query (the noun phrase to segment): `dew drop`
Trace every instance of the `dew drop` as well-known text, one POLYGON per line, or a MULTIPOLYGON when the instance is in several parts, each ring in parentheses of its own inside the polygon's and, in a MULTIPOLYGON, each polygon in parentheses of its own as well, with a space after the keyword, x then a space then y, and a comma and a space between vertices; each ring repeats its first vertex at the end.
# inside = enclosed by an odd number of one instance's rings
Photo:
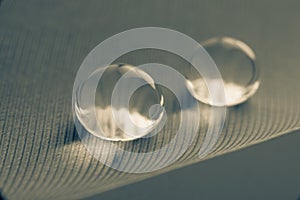
MULTIPOLYGON (((240 104, 244 102, 254 95, 259 87, 260 83, 258 77, 258 69, 255 62, 257 60, 253 51, 248 45, 243 42, 233 38, 225 37, 220 38, 212 38, 208 40, 201 43, 202 45, 217 65, 223 79, 224 86, 225 100, 225 105, 213 104, 211 100, 210 93, 204 80, 200 75, 195 76, 191 76, 187 81, 187 86, 192 95, 198 100, 204 103, 214 106, 232 106, 240 104)), ((224 88, 215 87, 214 89, 217 91, 224 88)), ((196 73, 191 72, 192 75, 196 73)))
POLYGON ((143 137, 150 133, 155 128, 162 118, 163 114, 161 107, 164 104, 162 96, 160 91, 154 83, 153 79, 145 72, 131 65, 125 64, 112 64, 104 71, 100 68, 91 74, 88 79, 83 82, 77 90, 76 95, 75 106, 76 116, 81 126, 86 129, 89 133, 106 140, 115 141, 128 141, 143 137), (92 83, 93 85, 99 78, 99 72, 103 73, 101 78, 98 82, 96 90, 94 103, 90 103, 92 83), (141 86, 134 91, 130 97, 129 102, 124 101, 124 97, 128 94, 128 88, 133 88, 137 86, 141 86), (117 94, 114 100, 115 103, 112 104, 112 95, 118 82, 117 94), (127 75, 120 79, 125 73, 127 75))

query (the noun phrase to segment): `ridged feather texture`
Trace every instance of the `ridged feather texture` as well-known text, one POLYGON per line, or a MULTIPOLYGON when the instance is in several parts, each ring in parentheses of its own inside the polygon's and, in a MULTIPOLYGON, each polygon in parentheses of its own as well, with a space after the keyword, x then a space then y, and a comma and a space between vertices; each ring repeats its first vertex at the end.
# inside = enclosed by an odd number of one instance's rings
MULTIPOLYGON (((63 199, 80 198, 96 194, 112 188, 140 180, 184 166, 233 151, 286 134, 300 128, 300 98, 299 87, 300 61, 299 52, 300 42, 299 38, 300 28, 297 21, 300 17, 299 4, 287 6, 287 2, 276 3, 270 0, 271 8, 268 3, 256 1, 256 5, 241 3, 235 5, 230 1, 222 2, 174 1, 168 2, 154 1, 148 2, 132 1, 128 2, 94 1, 51 1, 46 2, 36 1, 15 1, 3 0, 0 9, 0 187, 5 196, 10 199, 63 199), (228 109, 224 128, 222 134, 212 152, 206 158, 198 159, 198 153, 207 125, 201 120, 199 133, 186 153, 174 164, 160 171, 144 174, 130 174, 110 169, 92 157, 82 145, 74 127, 71 108, 72 88, 77 69, 84 58, 95 45, 112 35, 130 28, 142 26, 161 26, 171 28, 187 34, 200 41, 215 35, 229 34, 245 40, 256 51, 261 71, 261 87, 256 95, 247 103, 228 109)), ((150 144, 136 144, 136 151, 143 151, 154 144, 165 144, 178 122, 175 117, 173 123, 169 123, 163 136, 159 136, 150 144)))

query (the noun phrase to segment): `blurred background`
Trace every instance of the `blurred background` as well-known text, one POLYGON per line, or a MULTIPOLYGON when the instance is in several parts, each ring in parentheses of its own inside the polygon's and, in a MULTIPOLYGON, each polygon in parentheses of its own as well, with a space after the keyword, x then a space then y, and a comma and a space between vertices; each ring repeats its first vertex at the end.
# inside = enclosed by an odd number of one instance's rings
POLYGON ((279 199, 289 199, 300 200, 300 160, 299 153, 300 147, 299 143, 300 139, 299 131, 270 141, 219 157, 177 170, 140 182, 87 198, 88 200, 101 199, 130 199, 134 200, 143 199, 147 200, 154 199, 225 199, 279 199))

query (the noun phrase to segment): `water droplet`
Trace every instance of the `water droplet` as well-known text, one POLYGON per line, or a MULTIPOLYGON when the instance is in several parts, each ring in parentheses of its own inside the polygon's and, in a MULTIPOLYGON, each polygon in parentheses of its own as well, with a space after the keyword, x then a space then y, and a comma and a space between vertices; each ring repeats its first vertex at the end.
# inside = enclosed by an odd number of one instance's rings
MULTIPOLYGON (((255 63, 256 59, 255 55, 253 51, 248 45, 243 42, 233 38, 225 37, 219 38, 212 38, 202 43, 202 45, 206 50, 212 58, 216 64, 220 72, 223 79, 224 84, 225 100, 225 105, 214 105, 211 100, 210 93, 208 90, 205 82, 200 75, 195 75, 192 67, 190 72, 191 76, 187 82, 187 86, 192 95, 201 102, 215 106, 232 106, 237 105, 244 102, 248 99, 253 95, 254 95, 258 88, 260 83, 258 79, 258 69, 255 63)), ((224 88, 215 87, 215 90, 219 90, 224 88)))
POLYGON ((133 66, 126 64, 112 64, 104 72, 102 67, 92 73, 78 88, 76 94, 75 106, 76 116, 80 124, 90 133, 105 140, 118 141, 125 141, 132 140, 143 137, 150 133, 155 128, 162 118, 164 110, 160 108, 164 105, 164 100, 160 91, 154 83, 153 79, 145 72, 133 66), (95 93, 95 99, 93 104, 91 100, 92 85, 98 80, 101 73, 103 73, 101 78, 98 83, 95 93), (129 90, 134 88, 136 88, 132 94, 129 90))

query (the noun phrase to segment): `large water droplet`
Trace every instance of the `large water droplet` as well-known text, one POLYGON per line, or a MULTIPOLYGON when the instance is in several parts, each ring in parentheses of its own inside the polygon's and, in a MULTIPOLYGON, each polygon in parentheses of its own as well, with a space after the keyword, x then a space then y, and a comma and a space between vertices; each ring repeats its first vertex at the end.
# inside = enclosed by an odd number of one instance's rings
POLYGON ((114 141, 125 141, 132 140, 143 137, 150 133, 158 124, 161 121, 164 111, 161 106, 164 104, 164 100, 159 90, 150 76, 143 71, 133 66, 126 64, 115 64, 109 66, 104 72, 102 67, 92 73, 87 80, 84 81, 77 90, 75 104, 76 116, 80 124, 90 133, 103 139, 114 141), (102 76, 97 85, 96 91, 92 91, 92 85, 98 80, 101 73, 103 73, 102 76), (130 92, 129 88, 137 88, 130 96, 127 102, 126 100, 130 92), (90 100, 92 92, 95 92, 95 96, 94 105, 90 100), (114 99, 111 98, 114 91, 115 93, 114 99))

